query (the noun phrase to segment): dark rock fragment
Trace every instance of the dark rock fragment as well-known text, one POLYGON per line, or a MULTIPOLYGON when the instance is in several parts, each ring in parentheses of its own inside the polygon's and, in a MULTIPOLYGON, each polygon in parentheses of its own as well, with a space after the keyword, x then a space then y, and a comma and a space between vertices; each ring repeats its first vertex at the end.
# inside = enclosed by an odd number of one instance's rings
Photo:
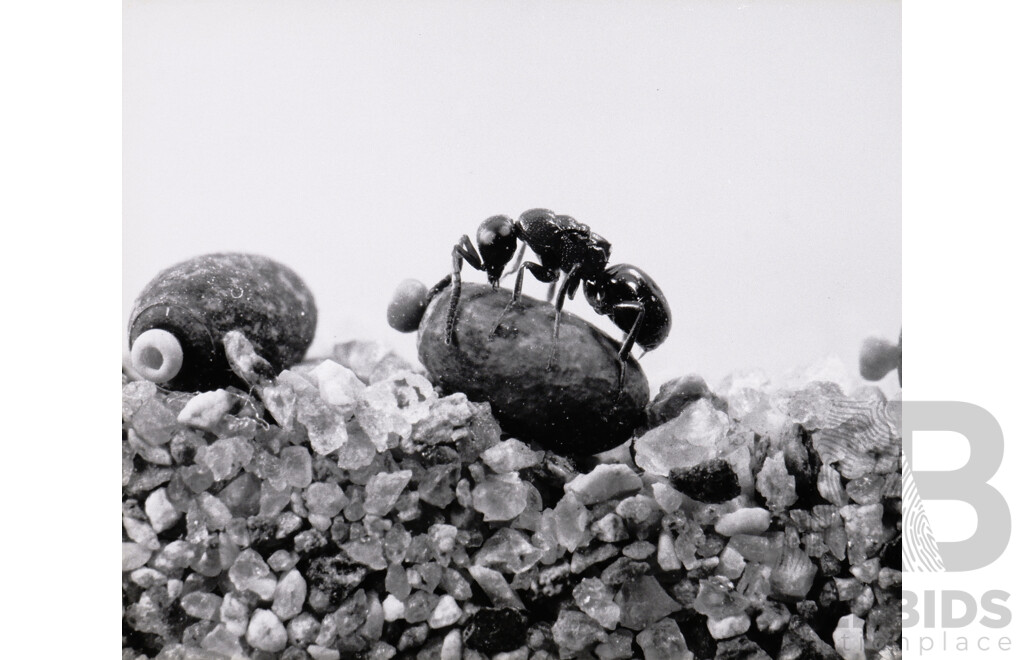
POLYGON ((469 619, 464 629, 463 638, 467 647, 484 653, 491 654, 515 650, 526 643, 527 621, 523 613, 518 610, 510 608, 482 608, 469 619))
POLYGON ((689 468, 673 468, 670 473, 670 478, 674 487, 696 500, 709 503, 721 503, 737 497, 741 491, 737 475, 728 462, 723 459, 715 458, 689 468))

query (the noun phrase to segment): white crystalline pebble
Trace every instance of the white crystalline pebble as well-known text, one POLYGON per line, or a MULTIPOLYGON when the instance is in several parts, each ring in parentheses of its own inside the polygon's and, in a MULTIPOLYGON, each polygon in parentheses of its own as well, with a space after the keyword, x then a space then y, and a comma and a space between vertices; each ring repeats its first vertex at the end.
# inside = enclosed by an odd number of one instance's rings
POLYGON ((684 638, 677 624, 673 619, 665 618, 649 626, 637 635, 636 641, 643 651, 645 660, 693 660, 693 653, 689 651, 684 638))
POLYGON ((512 589, 502 574, 495 570, 481 566, 472 565, 468 569, 470 574, 492 601, 495 607, 509 607, 517 609, 526 609, 518 596, 512 589))
POLYGON ((795 478, 789 474, 786 468, 783 453, 781 449, 765 460, 762 468, 758 474, 756 481, 757 490, 764 496, 769 507, 774 511, 782 511, 793 505, 798 500, 795 485, 795 478))
POLYGON ((161 545, 156 533, 148 522, 127 515, 122 516, 124 530, 131 540, 150 550, 154 551, 159 550, 161 545))
POLYGON ((218 615, 222 604, 222 598, 212 593, 200 592, 196 591, 185 595, 181 600, 181 605, 186 614, 198 619, 209 620, 217 620, 218 615))
POLYGON ((608 513, 600 519, 591 524, 591 529, 598 540, 608 543, 612 543, 625 540, 629 537, 621 517, 614 513, 608 513))
POLYGON ((236 658, 243 657, 243 650, 239 638, 239 634, 236 634, 230 630, 223 624, 218 624, 211 632, 206 635, 200 644, 201 648, 207 651, 231 658, 236 658))
POLYGON ((701 399, 684 409, 679 416, 647 432, 634 442, 636 465, 647 472, 667 477, 672 469, 689 467, 714 457, 726 442, 730 424, 729 416, 718 410, 706 399, 701 399))
POLYGON ((481 454, 482 460, 494 471, 500 473, 516 471, 539 464, 540 460, 539 455, 518 439, 512 439, 501 441, 496 445, 488 449, 481 454))
POLYGON ((258 609, 253 612, 246 633, 246 639, 250 645, 259 650, 270 652, 280 652, 287 646, 287 634, 284 626, 273 612, 263 609, 258 609))
POLYGON ((349 415, 353 413, 357 402, 365 390, 366 386, 353 371, 331 360, 325 360, 310 372, 310 377, 317 383, 322 399, 330 405, 339 406, 349 415))
POLYGON ((742 574, 746 566, 746 561, 740 553, 730 546, 726 546, 719 556, 719 565, 715 573, 734 580, 739 578, 742 574))
POLYGON ((133 571, 145 565, 153 553, 148 549, 134 542, 122 543, 122 572, 133 571))
POLYGON ((307 595, 307 584, 298 570, 293 569, 283 576, 276 586, 271 609, 282 621, 286 621, 298 615, 301 611, 307 595))
POLYGON ((288 485, 297 488, 305 488, 312 482, 312 461, 309 452, 305 447, 296 446, 282 448, 279 455, 283 478, 288 485))
POLYGON ((445 637, 442 644, 440 654, 440 660, 462 660, 462 635, 460 630, 456 629, 449 632, 445 637))
MULTIPOLYGON (((527 660, 531 657, 530 650, 526 645, 516 650, 496 653, 491 658, 491 660, 527 660)), ((543 652, 539 657, 543 660, 547 660, 546 656, 542 654, 547 652, 543 652)))
POLYGON ((654 499, 665 512, 670 513, 675 512, 682 505, 684 498, 682 494, 667 484, 659 482, 654 482, 651 487, 654 499))
MULTIPOLYGON (((629 660, 633 658, 632 647, 633 639, 632 634, 621 629, 608 635, 608 640, 597 645, 594 650, 594 654, 601 660, 629 660)), ((683 660, 689 660, 693 657, 678 656, 683 660)))
POLYGON ((723 515, 715 524, 715 531, 724 536, 731 536, 741 534, 757 535, 767 530, 770 524, 771 515, 767 510, 760 508, 745 508, 723 515))
POLYGON ((555 535, 559 543, 571 552, 575 550, 583 543, 587 530, 589 515, 587 509, 577 498, 574 493, 569 492, 556 505, 553 511, 555 526, 555 535))
POLYGON ((297 396, 295 404, 295 414, 297 421, 305 427, 314 453, 325 455, 344 446, 348 440, 345 415, 337 408, 328 404, 321 398, 318 390, 309 381, 292 371, 285 370, 279 375, 277 381, 289 385, 297 396))
POLYGON ((439 400, 432 384, 422 375, 410 371, 406 371, 394 375, 385 382, 390 382, 402 413, 409 422, 414 424, 428 417, 431 412, 430 407, 439 400))
POLYGON ((521 481, 519 475, 514 472, 490 476, 472 490, 473 508, 484 514, 484 521, 502 521, 511 520, 523 512, 527 505, 529 487, 521 481))
POLYGON ((215 480, 220 481, 232 476, 252 459, 254 451, 252 444, 242 438, 227 437, 218 439, 208 446, 200 448, 196 455, 196 462, 209 468, 215 480))
POLYGON ((295 423, 296 407, 298 396, 287 381, 277 379, 273 382, 257 385, 256 389, 264 405, 273 418, 282 428, 291 429, 295 423))
POLYGON ((241 591, 249 590, 255 592, 262 600, 270 600, 274 595, 277 584, 277 580, 271 572, 269 567, 255 550, 247 548, 238 555, 228 572, 229 578, 236 588, 241 591))
POLYGON ((157 533, 159 533, 173 526, 181 516, 181 512, 174 508, 167 496, 166 488, 162 487, 152 492, 145 502, 144 509, 152 527, 157 533))
POLYGON ((614 593, 598 578, 584 578, 573 590, 573 597, 577 605, 581 610, 608 630, 614 630, 619 622, 621 614, 620 607, 613 602, 614 593))
POLYGON ((898 570, 889 568, 881 568, 878 575, 878 584, 883 590, 901 584, 902 580, 902 572, 898 570))
POLYGON ((404 618, 405 614, 405 606, 403 602, 390 593, 383 601, 382 604, 385 620, 389 622, 396 621, 404 618))
POLYGON ((240 595, 233 592, 228 592, 223 598, 220 610, 220 619, 228 630, 237 637, 244 634, 248 625, 249 615, 249 607, 240 595))
POLYGON ((597 466, 590 473, 578 475, 564 486, 565 493, 574 493, 578 500, 585 505, 594 504, 638 492, 642 488, 643 484, 639 476, 628 466, 619 464, 602 464, 597 466))
POLYGON ((164 574, 154 569, 146 567, 142 567, 131 571, 130 578, 134 583, 146 589, 156 585, 166 584, 167 578, 164 574))
POLYGON ((627 557, 639 561, 644 560, 655 552, 657 548, 649 542, 645 541, 636 541, 622 548, 622 554, 627 557))
POLYGON ((128 434, 128 444, 131 449, 148 463, 155 465, 162 465, 167 466, 172 465, 173 460, 166 446, 161 445, 157 446, 151 445, 144 441, 138 433, 133 429, 129 429, 128 434))
POLYGON ((423 376, 410 372, 402 372, 367 387, 357 404, 355 412, 357 420, 377 449, 383 452, 400 440, 411 437, 414 424, 428 417, 431 413, 431 406, 438 400, 431 384, 423 376), (391 438, 397 436, 397 441, 391 438))
POLYGON ((226 505, 217 497, 203 491, 198 497, 199 506, 207 518, 207 528, 213 530, 219 530, 224 528, 232 521, 232 514, 226 505))
POLYGON ((657 551, 657 561, 662 570, 668 572, 678 570, 683 567, 674 548, 674 542, 670 530, 664 529, 659 536, 657 551))
POLYGON ((445 627, 453 624, 458 621, 462 614, 462 610, 452 596, 446 594, 441 597, 434 609, 428 621, 428 625, 432 628, 436 629, 445 627))
POLYGON ((745 633, 750 627, 750 617, 745 613, 741 613, 733 616, 728 616, 721 618, 713 618, 709 616, 707 622, 707 627, 711 635, 716 639, 725 639, 745 633))
POLYGON ((863 632, 865 621, 854 614, 849 614, 840 618, 833 635, 834 646, 839 654, 845 660, 866 660, 864 636, 863 632))
POLYGON ((371 477, 365 486, 366 498, 363 506, 366 513, 378 516, 385 516, 393 507, 412 477, 412 470, 403 470, 392 473, 379 473, 371 477))
POLYGON ((362 427, 354 421, 348 424, 348 442, 337 451, 338 466, 347 470, 360 470, 370 465, 377 455, 378 450, 362 427))
POLYGON ((338 515, 348 503, 348 499, 339 485, 332 482, 317 482, 309 485, 304 491, 304 501, 309 513, 322 515, 331 518, 338 515))
POLYGON ((321 646, 315 644, 311 644, 306 649, 307 652, 313 660, 340 660, 341 655, 338 650, 321 646))
POLYGON ((200 393, 188 401, 177 417, 179 423, 214 432, 220 424, 224 416, 230 411, 234 404, 234 398, 232 394, 222 388, 214 391, 200 393))

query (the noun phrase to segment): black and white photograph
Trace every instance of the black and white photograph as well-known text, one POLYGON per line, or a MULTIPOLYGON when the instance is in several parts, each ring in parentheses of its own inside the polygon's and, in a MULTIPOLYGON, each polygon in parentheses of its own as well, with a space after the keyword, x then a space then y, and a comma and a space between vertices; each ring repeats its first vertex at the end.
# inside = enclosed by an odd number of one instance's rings
POLYGON ((368 2, 249 0, 126 0, 122 7, 122 659, 235 659, 762 659, 895 660, 908 650, 903 570, 954 570, 928 480, 903 480, 902 4, 894 0, 606 2, 368 2), (904 498, 917 502, 912 542, 903 543, 904 498))

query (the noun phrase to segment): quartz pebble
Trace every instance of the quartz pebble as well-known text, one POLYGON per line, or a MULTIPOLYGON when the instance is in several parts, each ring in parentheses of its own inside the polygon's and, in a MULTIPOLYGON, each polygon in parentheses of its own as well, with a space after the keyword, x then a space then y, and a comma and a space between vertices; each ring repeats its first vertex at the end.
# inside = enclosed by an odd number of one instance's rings
POLYGON ((692 660, 693 654, 689 650, 677 623, 673 619, 665 618, 651 625, 637 635, 636 641, 643 651, 645 660, 692 660))
POLYGON ((223 389, 200 393, 190 399, 176 418, 179 423, 214 432, 234 405, 235 399, 231 393, 223 389))
POLYGON ((462 614, 462 611, 455 599, 451 596, 446 594, 439 599, 428 621, 428 625, 434 629, 447 627, 458 621, 462 614))
POLYGON ((181 516, 181 511, 177 510, 167 497, 167 488, 159 488, 152 493, 145 501, 145 511, 152 527, 157 533, 164 531, 174 525, 181 516))
POLYGON ((589 505, 638 492, 642 486, 642 482, 635 472, 625 465, 611 465, 604 464, 596 466, 590 473, 579 475, 564 486, 566 493, 573 493, 582 504, 589 505))
POLYGON ((525 443, 513 438, 508 440, 502 441, 483 452, 480 457, 491 469, 498 473, 507 472, 512 472, 538 465, 540 461, 537 452, 532 451, 525 443))
POLYGON ((596 643, 606 641, 608 637, 606 632, 591 618, 582 612, 566 609, 561 612, 552 628, 554 640, 560 647, 572 653, 577 653, 596 643))
POLYGON ((770 524, 771 518, 770 514, 767 510, 758 508, 745 508, 723 515, 715 524, 715 531, 725 536, 733 536, 742 534, 757 535, 767 530, 770 524))
POLYGON ((597 578, 585 578, 573 590, 573 597, 576 604, 582 611, 609 630, 614 630, 618 624, 621 612, 620 607, 613 602, 613 592, 597 578))
POLYGON ((516 473, 494 475, 483 482, 473 490, 473 507, 484 515, 484 521, 501 521, 510 520, 523 512, 527 505, 528 487, 524 484, 516 473))
POLYGON ((673 469, 692 467, 710 459, 715 458, 720 446, 728 441, 729 417, 705 399, 701 399, 684 409, 680 415, 665 423, 650 430, 635 441, 635 461, 637 466, 652 474, 669 476, 673 469))
POLYGON ((282 621, 287 621, 300 613, 307 594, 307 585, 299 570, 292 569, 279 580, 274 590, 272 610, 282 621))
POLYGON ((363 504, 364 510, 378 516, 386 515, 397 502, 399 497, 409 482, 413 473, 407 469, 393 473, 383 473, 372 476, 366 485, 366 499, 363 504))
POLYGON ((256 649, 269 652, 278 652, 283 650, 287 644, 287 633, 284 626, 274 613, 263 609, 258 609, 253 612, 246 633, 246 639, 249 644, 256 649))

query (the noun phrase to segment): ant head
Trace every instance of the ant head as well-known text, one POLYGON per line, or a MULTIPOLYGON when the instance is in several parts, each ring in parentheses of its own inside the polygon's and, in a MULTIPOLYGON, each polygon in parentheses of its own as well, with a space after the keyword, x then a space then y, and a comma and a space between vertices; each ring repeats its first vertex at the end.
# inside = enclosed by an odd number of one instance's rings
POLYGON ((480 254, 491 286, 496 286, 504 268, 513 256, 517 243, 514 231, 514 223, 509 217, 502 215, 495 215, 483 221, 477 231, 476 238, 480 254))

